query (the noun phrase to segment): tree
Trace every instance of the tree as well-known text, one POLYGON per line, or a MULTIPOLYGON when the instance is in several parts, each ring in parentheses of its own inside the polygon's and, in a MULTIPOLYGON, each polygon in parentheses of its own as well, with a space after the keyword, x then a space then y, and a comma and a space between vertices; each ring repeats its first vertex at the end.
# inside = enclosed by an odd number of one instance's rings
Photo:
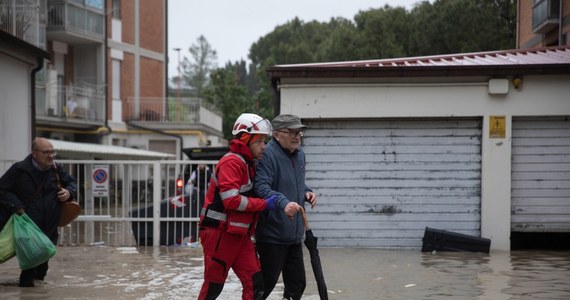
POLYGON ((419 2, 410 12, 403 7, 384 7, 362 11, 355 15, 354 22, 343 18, 333 18, 328 22, 305 22, 297 18, 277 27, 271 32, 257 40, 250 48, 249 54, 252 64, 247 67, 244 61, 227 64, 225 68, 217 70, 212 77, 214 87, 209 94, 209 99, 221 107, 224 115, 224 132, 227 137, 231 137, 231 125, 241 112, 253 112, 268 118, 272 118, 275 105, 272 84, 267 74, 267 68, 275 65, 288 64, 377 59, 509 49, 515 46, 516 0, 435 0, 419 2))
POLYGON ((392 58, 406 56, 409 42, 409 18, 404 7, 394 8, 387 5, 380 9, 371 9, 367 11, 361 12, 355 16, 355 20, 358 31, 363 40, 361 43, 361 59, 392 58))
POLYGON ((182 75, 182 79, 185 84, 192 88, 196 97, 203 97, 204 91, 210 83, 209 77, 211 72, 217 67, 217 56, 216 52, 208 42, 202 34, 189 49, 190 58, 184 57, 181 63, 182 75))
POLYGON ((212 83, 212 87, 205 91, 204 97, 207 102, 213 104, 222 114, 222 124, 224 136, 228 140, 232 138, 231 134, 233 123, 242 112, 255 112, 253 103, 251 99, 247 97, 247 92, 245 84, 241 81, 239 71, 240 63, 235 64, 227 63, 224 68, 220 68, 212 72, 211 77, 212 83))
POLYGON ((411 36, 409 56, 459 53, 508 49, 515 47, 515 39, 516 5, 515 0, 437 0, 432 3, 425 1, 415 6, 410 13, 411 36))

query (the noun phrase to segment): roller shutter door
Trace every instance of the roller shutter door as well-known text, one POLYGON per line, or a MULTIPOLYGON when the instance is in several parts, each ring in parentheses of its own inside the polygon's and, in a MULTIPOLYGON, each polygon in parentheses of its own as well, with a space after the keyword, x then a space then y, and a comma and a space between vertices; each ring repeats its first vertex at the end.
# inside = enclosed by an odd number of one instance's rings
POLYGON ((512 136, 512 165, 511 202, 512 208, 511 229, 515 232, 570 232, 570 124, 569 117, 551 117, 549 118, 514 118, 512 136))
POLYGON ((177 157, 177 141, 173 140, 149 140, 149 150, 153 151, 158 152, 166 153, 174 155, 174 157, 170 159, 176 159, 177 157))
POLYGON ((480 236, 481 154, 481 119, 397 119, 395 120, 307 121, 308 128, 303 145, 307 158, 306 172, 308 185, 319 195, 319 204, 317 209, 309 211, 312 227, 319 237, 319 243, 324 246, 342 246, 396 248, 416 248, 421 247, 425 226, 480 236))

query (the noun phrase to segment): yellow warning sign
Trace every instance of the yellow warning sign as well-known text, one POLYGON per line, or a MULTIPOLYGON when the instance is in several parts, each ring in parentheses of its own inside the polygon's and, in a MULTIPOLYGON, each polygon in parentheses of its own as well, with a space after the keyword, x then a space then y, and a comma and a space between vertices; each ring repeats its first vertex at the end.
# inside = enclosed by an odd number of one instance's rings
POLYGON ((506 127, 505 116, 490 116, 489 133, 489 138, 505 138, 506 127))

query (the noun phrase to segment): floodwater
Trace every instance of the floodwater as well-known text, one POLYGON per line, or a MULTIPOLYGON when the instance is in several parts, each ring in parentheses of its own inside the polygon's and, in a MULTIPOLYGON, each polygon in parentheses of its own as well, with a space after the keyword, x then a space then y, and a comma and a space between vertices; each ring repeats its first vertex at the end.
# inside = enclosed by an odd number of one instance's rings
MULTIPOLYGON (((320 253, 330 299, 487 299, 491 300, 516 299, 570 299, 570 251, 524 251, 481 253, 453 252, 422 253, 418 250, 391 250, 348 248, 321 248, 320 253)), ((58 252, 50 262, 50 269, 44 285, 33 288, 17 288, 19 271, 16 258, 0 265, 0 299, 196 299, 200 288, 203 269, 202 253, 200 248, 188 247, 145 247, 71 246, 58 248, 58 252)), ((241 288, 238 280, 232 272, 219 299, 241 299, 241 288)), ((304 299, 319 299, 308 256, 305 252, 306 267, 308 282, 304 299)), ((281 299, 283 285, 279 284, 268 299, 281 299)))

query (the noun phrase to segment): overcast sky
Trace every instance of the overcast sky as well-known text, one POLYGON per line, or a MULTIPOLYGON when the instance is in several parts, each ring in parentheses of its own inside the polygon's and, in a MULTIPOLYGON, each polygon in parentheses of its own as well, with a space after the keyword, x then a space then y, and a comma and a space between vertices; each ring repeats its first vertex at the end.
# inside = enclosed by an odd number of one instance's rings
POLYGON ((314 20, 325 22, 329 21, 331 17, 342 17, 351 20, 359 11, 382 7, 386 4, 393 6, 405 6, 409 11, 418 0, 288 0, 284 1, 264 0, 168 0, 168 53, 170 57, 169 78, 177 74, 178 54, 173 48, 181 48, 180 57, 190 57, 188 49, 197 39, 202 34, 217 53, 217 60, 218 66, 223 66, 228 61, 234 62, 243 59, 249 62, 248 56, 250 46, 260 38, 272 31, 277 26, 282 25, 296 17, 306 22, 314 20))

